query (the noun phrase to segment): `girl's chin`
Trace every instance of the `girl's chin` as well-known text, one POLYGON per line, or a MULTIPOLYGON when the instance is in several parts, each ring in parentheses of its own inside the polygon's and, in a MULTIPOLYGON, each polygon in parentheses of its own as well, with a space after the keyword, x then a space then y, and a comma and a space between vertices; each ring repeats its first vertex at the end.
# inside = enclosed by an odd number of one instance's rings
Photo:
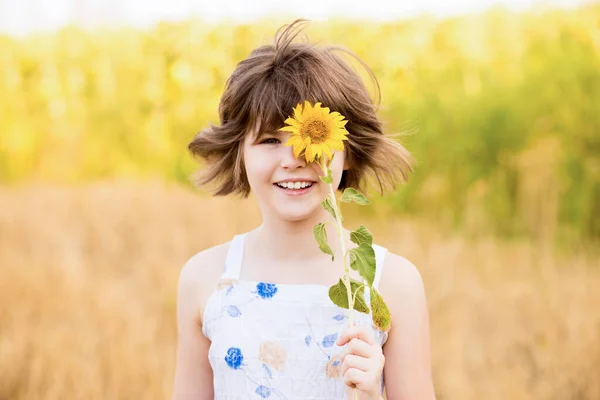
POLYGON ((277 213, 281 219, 292 222, 295 222, 307 219, 313 217, 319 210, 314 208, 304 207, 298 207, 294 208, 290 208, 278 209, 277 213))

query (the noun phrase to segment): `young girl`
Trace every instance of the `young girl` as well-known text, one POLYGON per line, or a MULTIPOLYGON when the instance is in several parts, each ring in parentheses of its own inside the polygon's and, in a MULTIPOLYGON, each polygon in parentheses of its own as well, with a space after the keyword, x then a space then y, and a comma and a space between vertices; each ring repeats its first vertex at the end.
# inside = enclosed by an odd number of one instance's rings
MULTIPOLYGON (((385 136, 365 86, 354 70, 334 52, 341 48, 323 47, 293 41, 302 28, 299 20, 279 31, 272 45, 259 47, 238 64, 228 81, 219 106, 220 124, 200 131, 189 145, 191 153, 206 160, 208 166, 198 183, 216 183, 216 196, 236 193, 246 197, 253 191, 262 212, 262 224, 255 229, 235 236, 232 241, 198 253, 187 262, 181 271, 178 293, 177 318, 179 338, 173 400, 188 400, 273 398, 278 399, 353 399, 356 391, 360 399, 380 399, 385 389, 388 400, 429 400, 435 398, 431 376, 428 316, 422 279, 418 271, 409 261, 375 244, 376 276, 373 284, 383 296, 390 310, 392 323, 388 332, 382 332, 374 325, 370 314, 355 312, 354 325, 349 327, 349 310, 334 305, 328 296, 329 287, 338 282, 344 271, 334 224, 326 224, 335 260, 320 250, 313 236, 313 225, 334 219, 321 205, 328 192, 328 186, 318 178, 322 173, 319 166, 295 155, 292 148, 285 145, 291 133, 279 130, 296 105, 305 101, 318 102, 347 118, 347 138, 343 151, 335 151, 331 166, 334 188, 364 188, 367 176, 371 176, 381 189, 392 187, 398 179, 405 180, 411 170, 410 155, 400 144, 385 136)), ((344 228, 346 249, 355 247, 344 228)))

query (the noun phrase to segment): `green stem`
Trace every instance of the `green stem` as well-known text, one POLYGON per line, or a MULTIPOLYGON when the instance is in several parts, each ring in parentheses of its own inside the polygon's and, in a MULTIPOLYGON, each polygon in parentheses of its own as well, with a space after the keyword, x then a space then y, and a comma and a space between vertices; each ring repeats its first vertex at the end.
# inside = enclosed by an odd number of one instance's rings
MULTIPOLYGON (((329 184, 329 195, 335 215, 336 223, 336 227, 340 243, 341 254, 343 255, 344 273, 344 282, 347 288, 349 311, 349 316, 350 326, 352 326, 354 320, 353 299, 351 289, 349 270, 349 265, 346 259, 346 253, 341 215, 333 187, 333 184, 329 184)), ((328 175, 326 165, 319 163, 325 175, 328 175)))
MULTIPOLYGON (((349 311, 349 322, 351 327, 353 325, 354 317, 354 297, 352 296, 349 271, 349 265, 347 261, 345 245, 343 234, 343 229, 341 215, 338 205, 337 199, 333 188, 333 184, 329 184, 329 195, 334 211, 336 222, 337 222, 336 226, 340 243, 341 254, 343 255, 344 273, 344 282, 347 288, 349 311)), ((327 166, 323 163, 319 163, 326 177, 328 175, 327 166)), ((358 400, 358 391, 355 387, 354 392, 354 399, 358 400)))

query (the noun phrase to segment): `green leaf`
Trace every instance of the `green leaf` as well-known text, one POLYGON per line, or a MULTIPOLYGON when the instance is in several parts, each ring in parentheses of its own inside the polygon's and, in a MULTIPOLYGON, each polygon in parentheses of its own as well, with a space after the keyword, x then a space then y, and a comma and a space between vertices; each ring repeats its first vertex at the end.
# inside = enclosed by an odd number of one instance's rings
POLYGON ((378 293, 376 289, 370 286, 370 299, 371 309, 373 321, 382 331, 386 331, 389 329, 391 321, 391 315, 387 306, 384 301, 382 296, 378 293))
POLYGON ((335 211, 331 200, 328 196, 321 204, 334 218, 336 220, 335 211))
MULTIPOLYGON (((348 294, 346 286, 340 277, 340 279, 338 283, 330 287, 329 292, 329 296, 333 303, 342 308, 349 309, 348 300, 348 294)), ((354 302, 354 309, 359 312, 365 313, 369 313, 369 308, 364 298, 364 290, 357 290, 363 283, 350 279, 351 292, 356 292, 356 296, 354 302)))
POLYGON ((373 238, 371 234, 365 226, 361 225, 358 229, 350 233, 350 240, 356 244, 361 246, 362 242, 372 246, 373 238))
POLYGON ((360 192, 353 188, 346 188, 343 193, 340 199, 340 201, 345 202, 354 202, 360 205, 366 205, 370 204, 370 201, 361 193, 360 192))
POLYGON ((313 233, 321 251, 332 256, 332 263, 334 260, 334 254, 328 243, 326 230, 325 229, 325 223, 320 223, 315 225, 313 229, 313 233))
POLYGON ((332 172, 330 168, 327 168, 327 175, 325 176, 320 176, 320 180, 324 182, 324 183, 331 184, 333 183, 332 172))
POLYGON ((357 247, 350 250, 350 266, 353 270, 358 271, 362 278, 366 280, 369 286, 373 284, 376 266, 375 253, 371 245, 367 243, 362 243, 357 247))

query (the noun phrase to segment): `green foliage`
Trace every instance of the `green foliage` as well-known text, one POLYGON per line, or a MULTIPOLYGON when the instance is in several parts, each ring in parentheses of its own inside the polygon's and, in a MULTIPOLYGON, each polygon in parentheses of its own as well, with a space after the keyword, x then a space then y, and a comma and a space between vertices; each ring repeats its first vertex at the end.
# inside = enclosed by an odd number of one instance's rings
POLYGON ((319 245, 320 250, 325 253, 331 255, 333 263, 334 259, 334 254, 331 248, 328 243, 326 230, 325 229, 325 223, 319 223, 314 226, 313 231, 314 236, 316 240, 319 245))
POLYGON ((372 318, 375 325, 379 327, 382 331, 386 331, 389 329, 391 321, 391 315, 389 310, 382 296, 378 293, 376 289, 370 286, 370 301, 372 314, 372 318))
POLYGON ((362 225, 359 228, 354 231, 351 232, 350 237, 351 241, 356 244, 359 245, 363 244, 363 243, 367 244, 371 246, 373 241, 373 237, 366 227, 362 225))
POLYGON ((361 243, 359 246, 349 250, 350 256, 350 267, 359 273, 362 278, 366 280, 367 284, 371 286, 374 280, 376 269, 376 264, 375 253, 371 245, 367 243, 361 243))
POLYGON ((328 166, 327 169, 327 174, 324 176, 319 176, 320 180, 327 184, 331 184, 333 183, 332 172, 330 168, 328 166))
MULTIPOLYGON (((348 294, 346 286, 340 277, 340 279, 338 283, 330 287, 329 292, 329 296, 333 303, 342 308, 349 309, 348 300, 348 294)), ((369 313, 369 308, 364 298, 364 294, 360 287, 364 287, 363 284, 350 278, 351 291, 354 296, 355 293, 354 308, 355 310, 363 313, 369 313)))
POLYGON ((331 200, 328 196, 321 204, 333 217, 335 220, 336 218, 335 211, 331 200))
POLYGON ((353 188, 350 187, 345 189, 340 199, 340 201, 348 203, 349 202, 354 202, 360 205, 366 205, 370 204, 370 201, 361 193, 357 190, 353 188))

